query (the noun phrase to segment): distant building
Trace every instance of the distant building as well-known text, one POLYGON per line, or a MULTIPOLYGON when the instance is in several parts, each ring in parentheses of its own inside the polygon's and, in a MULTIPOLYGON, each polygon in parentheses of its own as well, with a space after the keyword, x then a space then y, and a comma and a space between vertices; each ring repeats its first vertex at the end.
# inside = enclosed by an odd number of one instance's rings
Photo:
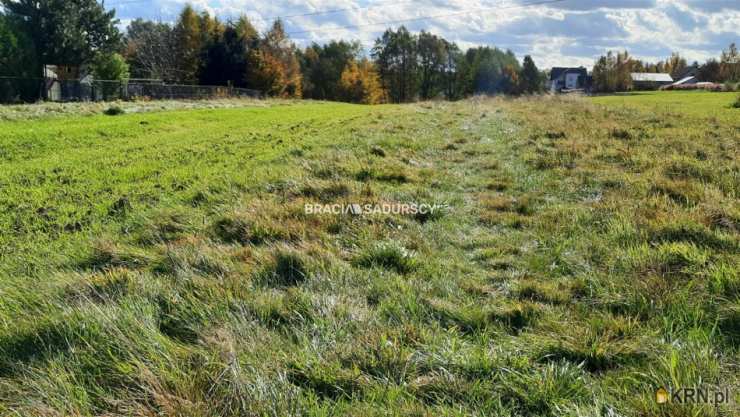
POLYGON ((79 81, 83 74, 81 67, 74 65, 44 65, 43 69, 44 73, 46 99, 52 101, 72 101, 80 97, 80 91, 82 87, 79 81))
POLYGON ((79 66, 71 65, 44 65, 44 78, 54 79, 62 81, 69 80, 79 80, 81 73, 81 69, 79 66))
POLYGON ((670 74, 664 73, 631 73, 631 77, 633 84, 633 88, 636 90, 655 90, 666 85, 672 84, 674 81, 670 74))
POLYGON ((587 69, 584 67, 555 67, 551 69, 549 83, 551 93, 552 92, 564 92, 590 89, 590 80, 587 69))

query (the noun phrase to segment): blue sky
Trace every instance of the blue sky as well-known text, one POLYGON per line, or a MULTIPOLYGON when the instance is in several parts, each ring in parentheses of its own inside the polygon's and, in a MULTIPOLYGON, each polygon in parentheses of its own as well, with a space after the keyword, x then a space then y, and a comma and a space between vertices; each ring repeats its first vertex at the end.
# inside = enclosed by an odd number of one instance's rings
POLYGON ((404 22, 411 31, 428 30, 455 41, 464 47, 485 44, 511 49, 520 57, 530 53, 541 67, 580 65, 592 66, 595 57, 610 49, 627 49, 634 56, 649 60, 665 59, 674 50, 694 61, 716 56, 732 42, 740 43, 740 0, 562 0, 545 4, 535 4, 554 0, 369 0, 105 0, 106 7, 115 8, 123 26, 131 19, 138 17, 171 22, 186 2, 226 20, 246 13, 260 30, 265 30, 274 17, 283 16, 292 39, 301 47, 312 41, 324 42, 337 38, 358 40, 369 47, 387 25, 381 23, 433 16, 437 17, 404 22), (305 14, 339 9, 352 9, 333 13, 305 14))

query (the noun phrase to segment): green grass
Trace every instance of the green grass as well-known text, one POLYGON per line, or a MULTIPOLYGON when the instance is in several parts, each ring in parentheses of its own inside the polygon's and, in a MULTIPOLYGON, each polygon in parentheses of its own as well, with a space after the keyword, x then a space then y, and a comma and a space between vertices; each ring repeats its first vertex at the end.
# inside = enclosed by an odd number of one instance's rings
MULTIPOLYGON (((683 115, 702 116, 711 116, 720 109, 732 107, 733 103, 737 97, 737 93, 729 92, 708 92, 697 90, 687 91, 642 91, 595 97, 592 101, 599 104, 623 106, 675 116, 683 115)), ((720 110, 718 116, 726 118, 738 117, 732 112, 725 112, 720 110)))
POLYGON ((555 97, 371 107, 323 103, 223 108, 45 118, 1 122, 0 135, 0 415, 79 415, 282 416, 286 415, 707 416, 734 415, 733 406, 655 404, 657 387, 740 387, 740 225, 737 109, 732 108, 734 94, 671 92, 578 99, 555 97), (306 214, 304 204, 376 204, 388 202, 446 204, 450 208, 431 216, 391 214, 306 214))

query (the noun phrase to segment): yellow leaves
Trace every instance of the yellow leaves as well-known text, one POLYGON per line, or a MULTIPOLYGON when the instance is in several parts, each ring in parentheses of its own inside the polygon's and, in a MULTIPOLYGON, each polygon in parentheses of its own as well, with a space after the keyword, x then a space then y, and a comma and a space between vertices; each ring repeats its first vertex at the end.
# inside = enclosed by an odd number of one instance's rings
POLYGON ((248 57, 252 80, 255 86, 261 90, 272 96, 287 98, 300 98, 302 95, 302 77, 299 65, 295 56, 292 51, 288 54, 276 54, 266 48, 262 48, 252 52, 248 57))
POLYGON ((385 92, 382 88, 378 74, 372 63, 365 59, 358 63, 355 61, 351 61, 344 70, 341 76, 340 85, 344 98, 350 102, 366 104, 378 104, 385 101, 385 92))

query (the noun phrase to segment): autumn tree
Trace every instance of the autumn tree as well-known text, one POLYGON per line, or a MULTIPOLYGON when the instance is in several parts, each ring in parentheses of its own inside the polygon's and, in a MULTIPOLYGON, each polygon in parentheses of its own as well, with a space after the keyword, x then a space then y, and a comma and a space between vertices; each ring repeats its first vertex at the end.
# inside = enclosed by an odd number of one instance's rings
POLYGON ((341 100, 340 81, 344 71, 360 54, 361 46, 358 42, 332 41, 327 44, 321 45, 314 43, 306 48, 300 55, 301 71, 303 75, 303 97, 320 100, 341 100))
POLYGON ((248 48, 255 48, 259 40, 259 35, 256 29, 246 15, 242 15, 233 26, 238 35, 245 43, 248 48))
POLYGON ((178 72, 177 77, 179 82, 191 84, 197 83, 201 63, 200 59, 202 50, 204 45, 204 37, 201 26, 201 18, 196 12, 191 5, 187 4, 181 12, 175 26, 176 40, 178 56, 178 72))
POLYGON ((633 69, 633 62, 627 51, 614 53, 609 50, 606 55, 600 57, 595 64, 592 72, 593 82, 593 90, 601 92, 608 92, 625 91, 629 90, 633 87, 631 76, 633 69))
POLYGON ((290 41, 280 20, 277 20, 260 41, 258 48, 250 52, 247 59, 248 63, 247 73, 252 85, 266 94, 279 97, 295 97, 300 98, 302 94, 302 76, 299 62, 296 55, 295 47, 290 41))
POLYGON ((223 33, 225 29, 225 25, 221 23, 217 17, 213 16, 213 17, 205 11, 200 14, 200 32, 202 40, 200 41, 205 45, 219 38, 223 33))
POLYGON ((720 73, 722 81, 736 82, 740 81, 740 52, 739 54, 735 43, 731 43, 727 50, 723 50, 720 60, 720 67, 721 65, 720 73))
POLYGON ((385 93, 382 88, 379 76, 373 64, 368 59, 363 59, 359 63, 353 60, 349 62, 347 66, 342 73, 339 84, 341 97, 343 100, 355 103, 368 104, 377 104, 383 102, 385 98, 385 93))
POLYGON ((632 60, 627 50, 617 53, 616 60, 616 67, 614 68, 615 74, 615 85, 616 91, 626 91, 631 90, 633 86, 631 74, 632 72, 632 60))
POLYGON ((675 79, 679 78, 687 67, 687 62, 685 58, 681 57, 679 53, 675 52, 668 59, 665 64, 664 71, 668 73, 675 79))
POLYGON ((600 92, 613 92, 617 91, 616 82, 616 59, 614 56, 612 51, 608 51, 606 55, 600 56, 594 66, 592 71, 593 83, 593 90, 600 92))

